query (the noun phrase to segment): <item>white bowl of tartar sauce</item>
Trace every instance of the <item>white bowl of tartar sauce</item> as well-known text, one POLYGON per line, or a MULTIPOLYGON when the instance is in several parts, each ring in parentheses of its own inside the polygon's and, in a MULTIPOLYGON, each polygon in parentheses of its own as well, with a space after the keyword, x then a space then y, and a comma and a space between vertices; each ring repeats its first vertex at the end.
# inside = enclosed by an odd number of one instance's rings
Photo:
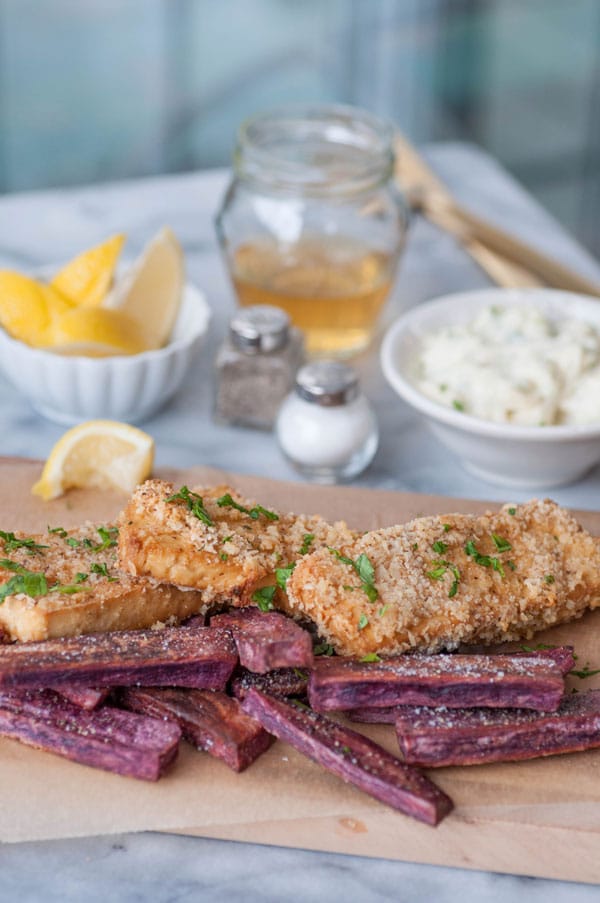
POLYGON ((398 318, 387 331, 381 350, 381 363, 386 380, 403 400, 424 415, 436 436, 461 459, 465 467, 487 481, 522 488, 549 487, 571 482, 600 461, 600 300, 553 289, 490 289, 453 294, 419 305, 398 318))

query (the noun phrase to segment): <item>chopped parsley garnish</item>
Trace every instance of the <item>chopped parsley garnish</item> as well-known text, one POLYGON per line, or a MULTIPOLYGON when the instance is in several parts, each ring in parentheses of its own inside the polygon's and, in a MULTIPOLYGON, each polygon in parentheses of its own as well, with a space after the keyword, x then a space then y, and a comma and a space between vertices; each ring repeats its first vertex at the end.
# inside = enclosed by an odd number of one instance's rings
POLYGON ((231 541, 233 537, 232 535, 229 535, 224 538, 223 537, 222 543, 224 544, 231 541))
POLYGON ((453 400, 452 404, 455 410, 462 412, 464 412, 465 408, 464 404, 460 401, 455 399, 456 400, 453 400))
POLYGON ((432 570, 426 572, 426 576, 433 580, 443 580, 447 572, 450 571, 454 578, 449 589, 448 597, 453 598, 457 593, 460 580, 460 572, 457 566, 446 560, 437 560, 432 562, 433 566, 432 570))
POLYGON ((307 680, 309 676, 308 672, 303 671, 297 668, 294 668, 293 670, 296 677, 301 680, 307 680))
POLYGON ((505 576, 504 568, 500 560, 496 557, 480 554, 473 541, 468 541, 465 545, 465 552, 468 556, 472 557, 475 563, 484 567, 490 567, 495 571, 499 573, 501 577, 505 576))
POLYGON ((42 574, 37 574, 26 571, 22 574, 17 574, 0 586, 0 604, 3 603, 6 597, 15 594, 21 593, 29 596, 33 598, 47 594, 48 588, 46 577, 42 574))
POLYGON ((81 543, 80 540, 79 540, 74 537, 67 537, 65 540, 66 544, 71 547, 74 548, 78 547, 81 543))
POLYGON ((220 552, 219 553, 219 558, 222 562, 226 562, 227 561, 229 557, 227 553, 222 551, 220 552))
POLYGON ((291 575, 297 563, 294 562, 284 568, 278 568, 275 570, 275 574, 277 585, 285 592, 287 585, 287 581, 291 575))
POLYGON ((446 573, 447 570, 447 566, 444 562, 436 567, 432 570, 427 572, 427 576, 431 579, 436 580, 442 580, 446 573))
POLYGON ((306 533, 303 537, 302 545, 299 551, 299 555, 304 555, 308 553, 313 542, 315 538, 314 534, 306 533))
POLYGON ((600 669, 591 670, 587 664, 586 664, 582 670, 572 670, 568 673, 580 679, 586 679, 594 676, 600 673, 600 669))
POLYGON ((101 539, 100 543, 96 545, 92 543, 88 545, 88 541, 84 540, 84 544, 94 552, 100 552, 113 547, 117 546, 117 539, 119 532, 118 527, 105 527, 101 526, 96 529, 101 539))
POLYGON ((448 523, 444 523, 443 525, 443 529, 445 533, 449 532, 452 528, 452 525, 448 523))
POLYGON ((13 532, 7 532, 0 530, 0 537, 4 542, 5 550, 11 552, 17 549, 22 548, 32 555, 41 550, 49 547, 38 543, 32 538, 19 539, 13 532))
POLYGON ((504 538, 492 532, 491 536, 497 551, 501 553, 512 550, 512 546, 510 542, 504 538))
POLYGON ((259 609, 264 612, 267 612, 273 609, 273 598, 276 591, 276 586, 265 586, 253 592, 251 598, 256 602, 259 609))
POLYGON ((351 753, 351 749, 347 745, 343 745, 342 747, 341 745, 341 752, 346 755, 350 755, 351 753))
POLYGON ((434 552, 439 555, 443 555, 447 550, 448 547, 447 544, 441 541, 437 541, 432 544, 432 548, 434 552))
POLYGON ((418 542, 414 542, 412 546, 412 550, 414 551, 418 550, 418 542))
POLYGON ((332 645, 326 642, 322 642, 317 644, 313 648, 313 652, 315 656, 325 655, 326 656, 332 656, 336 653, 332 645))
MULTIPOLYGON (((521 645, 520 647, 522 651, 530 653, 535 652, 541 650, 548 650, 557 648, 553 645, 549 644, 540 643, 535 646, 521 645)), ((573 657, 576 658, 576 656, 573 657)))
POLYGON ((363 613, 360 617, 358 623, 358 630, 362 630, 368 625, 369 621, 366 615, 363 613))
POLYGON ((71 584, 55 584, 49 587, 49 592, 57 592, 68 595, 86 591, 92 588, 81 585, 81 581, 76 581, 71 584))
POLYGON ((14 576, 0 586, 0 605, 7 596, 15 594, 25 594, 32 598, 36 598, 52 592, 58 592, 68 594, 84 591, 88 588, 81 586, 82 581, 87 578, 87 574, 77 574, 75 583, 68 585, 55 584, 49 587, 44 573, 33 572, 15 562, 8 559, 0 559, 0 566, 14 572, 14 576))
POLYGON ((60 526, 52 528, 48 524, 47 531, 50 534, 57 534, 60 538, 64 538, 68 535, 66 530, 60 526))
POLYGON ((546 584, 554 584, 555 582, 555 577, 551 574, 547 574, 544 578, 546 584))
POLYGON ((229 492, 218 499, 216 503, 220 507, 227 507, 232 508, 248 515, 254 520, 257 520, 261 515, 272 521, 279 521, 279 515, 274 512, 267 509, 260 505, 256 505, 250 509, 242 505, 234 500, 229 492))
POLYGON ((166 498, 166 502, 171 502, 181 500, 185 502, 188 509, 195 517, 208 526, 212 526, 213 522, 210 516, 204 506, 203 498, 195 492, 190 491, 185 484, 178 492, 166 498))
POLYGON ((93 563, 90 569, 92 573, 95 573, 106 577, 109 582, 117 582, 117 578, 111 576, 108 571, 108 567, 106 562, 101 564, 97 563, 93 563))
POLYGON ((379 595, 378 591, 374 584, 374 580, 375 574, 373 566, 366 554, 361 553, 355 561, 341 554, 338 550, 328 547, 329 551, 341 562, 353 568, 360 578, 362 588, 370 602, 374 602, 378 599, 379 595))
POLYGON ((360 589, 360 586, 354 586, 346 584, 342 586, 343 590, 352 592, 356 590, 356 589, 360 589))
POLYGON ((516 569, 516 566, 514 562, 515 561, 509 560, 506 563, 509 568, 513 571, 517 570, 516 569))
POLYGON ((390 606, 386 604, 379 609, 377 613, 379 617, 383 617, 384 613, 385 614, 389 607, 390 606))
POLYGON ((517 509, 515 507, 511 507, 507 509, 509 515, 514 516, 516 513, 517 509))
POLYGON ((381 660, 377 653, 368 653, 360 659, 360 662, 365 663, 373 663, 380 662, 381 660))

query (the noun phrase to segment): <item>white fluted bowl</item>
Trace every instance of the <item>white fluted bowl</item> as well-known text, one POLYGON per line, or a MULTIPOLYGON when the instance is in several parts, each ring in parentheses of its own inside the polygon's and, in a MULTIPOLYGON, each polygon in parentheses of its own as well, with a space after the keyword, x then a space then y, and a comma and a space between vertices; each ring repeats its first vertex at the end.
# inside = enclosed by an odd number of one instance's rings
POLYGON ((381 349, 381 365, 388 383, 403 400, 425 417, 433 433, 462 463, 465 468, 488 482, 526 490, 552 487, 572 482, 600 461, 600 423, 581 425, 524 426, 486 421, 444 406, 429 398, 417 386, 417 362, 420 345, 427 334, 446 326, 468 324, 483 309, 492 305, 505 306, 528 304, 537 308, 548 317, 556 319, 569 318, 580 319, 600 330, 600 303, 599 299, 551 289, 504 289, 492 288, 448 295, 422 304, 401 315, 387 331, 381 349))
POLYGON ((42 415, 56 422, 69 425, 96 418, 136 422, 146 419, 166 403, 180 387, 203 342, 210 320, 210 309, 203 293, 188 282, 184 289, 180 310, 169 343, 162 348, 133 355, 103 357, 99 358, 61 355, 47 350, 35 349, 11 337, 0 327, 0 366, 9 380, 42 415))

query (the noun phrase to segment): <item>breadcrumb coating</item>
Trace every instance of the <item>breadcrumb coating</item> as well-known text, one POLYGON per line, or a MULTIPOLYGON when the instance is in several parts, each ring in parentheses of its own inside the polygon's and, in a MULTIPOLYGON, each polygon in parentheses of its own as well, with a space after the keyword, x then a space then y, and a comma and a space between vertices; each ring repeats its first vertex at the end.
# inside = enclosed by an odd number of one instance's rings
POLYGON ((370 653, 394 654, 414 650, 432 652, 475 643, 491 644, 531 637, 535 632, 580 617, 587 609, 600 606, 600 548, 598 542, 582 529, 573 517, 553 502, 535 500, 519 506, 504 506, 501 511, 478 516, 453 514, 416 519, 404 525, 369 532, 354 541, 337 548, 342 555, 356 562, 364 554, 375 571, 370 599, 356 570, 324 547, 301 559, 287 583, 289 612, 313 620, 322 636, 341 654, 363 656, 370 653))
POLYGON ((119 560, 123 570, 133 575, 149 576, 161 581, 200 590, 207 604, 248 604, 255 588, 275 582, 275 570, 295 562, 303 552, 324 545, 352 541, 356 536, 343 522, 332 524, 317 516, 296 516, 266 509, 245 498, 229 486, 197 487, 189 491, 201 499, 205 518, 195 515, 184 497, 172 498, 180 493, 172 483, 155 479, 146 481, 134 493, 119 519, 119 560), (229 496, 241 510, 230 503, 219 505, 218 500, 229 496))
POLYGON ((55 531, 37 535, 20 533, 4 534, 8 539, 0 538, 0 583, 3 588, 14 578, 23 577, 23 570, 34 575, 30 585, 24 587, 35 595, 17 591, 9 592, 0 603, 0 632, 5 632, 12 640, 37 641, 55 637, 107 631, 148 628, 159 622, 180 620, 205 611, 205 606, 199 594, 173 586, 163 585, 154 580, 127 575, 118 569, 116 558, 117 530, 113 525, 97 527, 91 523, 67 532, 58 526, 55 531))

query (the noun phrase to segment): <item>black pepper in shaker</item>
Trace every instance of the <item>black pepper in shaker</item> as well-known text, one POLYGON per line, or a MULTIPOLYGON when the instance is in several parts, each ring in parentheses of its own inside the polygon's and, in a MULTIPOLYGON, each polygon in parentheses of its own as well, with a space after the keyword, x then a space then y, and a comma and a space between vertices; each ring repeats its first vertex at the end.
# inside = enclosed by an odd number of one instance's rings
POLYGON ((291 325, 289 317, 282 309, 268 305, 257 305, 239 309, 230 321, 228 335, 218 351, 215 363, 216 381, 214 414, 217 421, 235 425, 266 429, 272 428, 280 405, 292 387, 295 375, 303 360, 303 334, 291 325))

